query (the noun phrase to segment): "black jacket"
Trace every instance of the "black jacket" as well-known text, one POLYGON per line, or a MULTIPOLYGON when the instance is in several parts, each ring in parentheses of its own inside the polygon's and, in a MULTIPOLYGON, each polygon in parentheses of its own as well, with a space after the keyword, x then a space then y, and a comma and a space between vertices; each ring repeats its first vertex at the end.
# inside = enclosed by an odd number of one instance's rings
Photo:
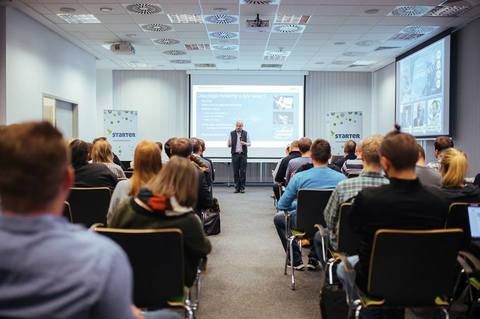
POLYGON ((285 157, 281 160, 277 173, 275 177, 275 182, 285 185, 286 169, 287 171, 288 164, 290 160, 296 158, 301 157, 301 153, 298 151, 292 151, 285 157))
POLYGON ((476 202, 480 202, 480 188, 475 185, 467 185, 464 187, 460 188, 442 187, 441 189, 445 196, 445 197, 450 204, 454 202, 467 202, 471 203, 476 202))
POLYGON ((375 232, 380 229, 429 229, 444 228, 445 223, 448 212, 448 204, 438 189, 420 185, 419 179, 413 180, 403 180, 390 178, 390 184, 372 188, 367 188, 359 192, 352 207, 350 222, 354 231, 358 232, 360 236, 359 263, 355 266, 356 272, 356 283, 361 290, 366 293, 370 261, 370 256, 375 232))
POLYGON ((342 168, 344 163, 348 160, 352 160, 357 158, 357 156, 353 153, 349 154, 348 154, 342 158, 338 159, 334 164, 340 169, 342 168))
POLYGON ((97 163, 92 163, 90 164, 86 164, 81 166, 75 167, 75 180, 74 187, 108 187, 113 190, 117 183, 117 178, 115 175, 106 165, 97 163))

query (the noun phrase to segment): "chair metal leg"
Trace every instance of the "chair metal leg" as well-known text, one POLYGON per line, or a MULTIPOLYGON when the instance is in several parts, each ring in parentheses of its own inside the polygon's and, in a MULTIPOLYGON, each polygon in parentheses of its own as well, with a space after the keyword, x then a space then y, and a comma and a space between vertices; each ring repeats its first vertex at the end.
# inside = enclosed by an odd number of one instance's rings
POLYGON ((445 319, 449 319, 450 318, 448 310, 445 308, 443 308, 441 309, 445 316, 445 319))
POLYGON ((187 303, 186 302, 184 306, 185 312, 185 318, 188 319, 194 319, 194 315, 192 310, 189 304, 187 303))
POLYGON ((291 289, 294 290, 296 289, 295 282, 295 273, 293 257, 293 242, 295 239, 294 235, 289 238, 288 245, 288 246, 290 254, 291 275, 291 289))
POLYGON ((289 252, 288 254, 289 249, 288 245, 289 239, 289 234, 288 236, 289 230, 288 224, 289 220, 289 217, 287 212, 285 210, 284 214, 285 222, 285 236, 287 243, 286 255, 284 269, 284 275, 287 275, 288 258, 289 252))
POLYGON ((355 311, 355 319, 359 319, 360 317, 360 313, 362 306, 360 302, 359 302, 357 306, 356 304, 355 311))
POLYGON ((322 234, 321 236, 321 240, 322 252, 322 257, 321 255, 322 260, 322 264, 325 264, 326 262, 326 249, 325 238, 322 234))

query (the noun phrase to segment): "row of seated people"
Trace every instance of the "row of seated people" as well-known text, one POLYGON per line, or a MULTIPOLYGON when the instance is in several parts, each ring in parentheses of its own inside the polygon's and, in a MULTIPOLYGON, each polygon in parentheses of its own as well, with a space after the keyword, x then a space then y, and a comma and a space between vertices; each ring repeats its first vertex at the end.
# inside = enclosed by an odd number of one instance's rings
MULTIPOLYGON (((358 177, 347 179, 346 176, 328 167, 328 162, 331 156, 328 142, 321 139, 314 141, 310 150, 313 168, 296 174, 292 177, 277 204, 278 212, 273 219, 280 240, 290 260, 289 264, 297 270, 319 270, 318 256, 322 255, 322 233, 316 232, 306 267, 303 262, 299 246, 293 241, 293 257, 288 253, 284 210, 288 211, 290 228, 295 228, 296 218, 296 198, 298 190, 306 188, 321 189, 334 189, 324 211, 330 246, 334 252, 337 248, 338 220, 341 203, 353 202, 349 223, 361 240, 358 255, 350 256, 347 261, 354 266, 354 272, 347 272, 343 266, 337 267, 337 275, 352 298, 356 299, 356 289, 366 292, 369 264, 374 235, 378 229, 444 229, 450 202, 480 202, 480 189, 475 185, 465 185, 464 181, 467 170, 467 159, 464 153, 452 147, 441 151, 439 171, 434 168, 417 173, 419 160, 424 162, 424 152, 413 136, 402 132, 397 128, 385 136, 374 135, 361 142, 358 154, 362 161, 363 170, 358 177)), ((402 317, 402 311, 394 311, 387 318, 402 317)), ((365 317, 377 318, 378 313, 366 313, 365 317)))
MULTIPOLYGON (((0 290, 0 317, 9 318, 179 318, 178 314, 163 310, 144 312, 134 306, 132 296, 132 270, 126 254, 113 242, 80 226, 69 223, 62 217, 64 202, 75 183, 75 171, 82 166, 95 167, 88 173, 94 175, 101 170, 98 164, 110 171, 109 167, 98 162, 88 163, 88 144, 79 140, 72 141, 67 147, 60 132, 47 122, 32 122, 5 126, 0 129, 0 162, 5 171, 0 176, 1 215, 0 219, 0 255, 5 256, 0 263, 2 271, 0 290)), ((201 176, 205 181, 204 172, 189 159, 193 148, 190 140, 178 138, 171 141, 171 159, 162 167, 160 149, 156 143, 144 140, 137 146, 135 154, 136 167, 132 179, 119 182, 126 184, 126 192, 117 196, 117 208, 112 210, 108 226, 123 228, 177 228, 183 232, 185 268, 184 273, 186 286, 192 285, 200 259, 205 257, 211 250, 211 245, 205 234, 200 220, 194 211, 199 198, 201 176)), ((111 161, 111 148, 105 139, 93 145, 92 154, 95 158, 96 147, 107 150, 107 160, 111 161)), ((200 205, 208 207, 210 198, 200 205)))

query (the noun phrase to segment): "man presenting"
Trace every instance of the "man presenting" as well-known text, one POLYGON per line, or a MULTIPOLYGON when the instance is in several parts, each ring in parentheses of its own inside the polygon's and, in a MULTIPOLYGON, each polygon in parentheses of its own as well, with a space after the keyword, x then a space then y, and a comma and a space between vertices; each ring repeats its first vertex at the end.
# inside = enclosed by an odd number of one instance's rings
POLYGON ((232 164, 234 175, 235 193, 244 193, 245 191, 246 174, 247 158, 247 148, 251 143, 247 131, 243 130, 243 123, 241 120, 237 120, 235 130, 231 131, 228 140, 228 145, 231 149, 232 159, 232 164))

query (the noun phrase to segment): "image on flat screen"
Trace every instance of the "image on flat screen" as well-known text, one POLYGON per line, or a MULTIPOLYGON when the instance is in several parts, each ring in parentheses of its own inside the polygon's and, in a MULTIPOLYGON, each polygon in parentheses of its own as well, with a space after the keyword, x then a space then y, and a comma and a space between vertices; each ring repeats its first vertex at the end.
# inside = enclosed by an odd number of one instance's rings
MULTIPOLYGON (((207 142, 207 149, 218 148, 226 149, 226 141, 228 137, 228 133, 232 130, 237 119, 243 120, 252 142, 251 149, 276 149, 275 154, 281 156, 286 145, 292 141, 302 136, 304 131, 304 114, 303 97, 304 87, 297 85, 192 85, 191 135, 202 138, 207 142)), ((273 153, 268 151, 262 152, 257 154, 264 157, 273 153)))
POLYGON ((419 137, 448 134, 449 110, 449 83, 450 65, 449 61, 450 37, 445 37, 414 53, 398 61, 397 60, 396 91, 396 122, 401 125, 403 131, 407 132, 419 137))

